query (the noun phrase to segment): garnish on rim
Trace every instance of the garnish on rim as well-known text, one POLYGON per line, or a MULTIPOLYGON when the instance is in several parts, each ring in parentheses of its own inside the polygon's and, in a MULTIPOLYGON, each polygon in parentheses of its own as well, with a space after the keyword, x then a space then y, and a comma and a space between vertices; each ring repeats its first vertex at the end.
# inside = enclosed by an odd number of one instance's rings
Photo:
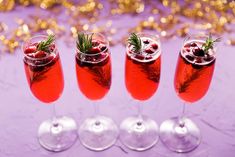
POLYGON ((77 45, 77 49, 81 52, 85 53, 89 51, 92 47, 92 40, 93 32, 90 36, 90 34, 78 33, 76 44, 77 45))
POLYGON ((40 42, 39 43, 37 46, 36 52, 37 51, 43 51, 49 53, 50 53, 50 50, 49 49, 51 45, 55 40, 55 35, 51 35, 53 34, 49 35, 47 39, 40 42))
POLYGON ((209 49, 213 49, 214 43, 216 42, 220 42, 221 40, 221 38, 218 38, 214 40, 213 39, 211 34, 210 33, 206 40, 204 44, 203 44, 201 49, 205 52, 203 53, 208 53, 209 49))
POLYGON ((140 52, 140 51, 142 47, 141 41, 140 37, 136 34, 135 33, 131 33, 131 34, 128 39, 128 44, 132 45, 133 47, 133 51, 136 52, 140 52))

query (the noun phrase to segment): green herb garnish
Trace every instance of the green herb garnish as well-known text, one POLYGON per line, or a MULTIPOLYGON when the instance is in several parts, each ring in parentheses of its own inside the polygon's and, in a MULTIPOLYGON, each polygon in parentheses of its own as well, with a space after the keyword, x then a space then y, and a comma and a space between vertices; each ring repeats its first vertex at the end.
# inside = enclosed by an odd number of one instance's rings
POLYGON ((89 51, 92 47, 92 40, 93 32, 91 35, 82 33, 78 33, 77 42, 76 41, 77 48, 79 51, 85 53, 89 51))
POLYGON ((206 42, 202 45, 202 51, 203 49, 204 53, 208 53, 209 49, 213 49, 214 43, 216 42, 220 42, 221 40, 221 38, 218 38, 214 40, 213 39, 211 34, 210 33, 208 38, 207 36, 206 42))
POLYGON ((190 74, 186 73, 186 77, 185 75, 184 80, 183 79, 181 83, 181 80, 179 84, 177 84, 177 87, 176 87, 178 91, 178 93, 188 92, 187 91, 192 82, 197 80, 201 75, 200 76, 201 72, 201 69, 196 70, 192 71, 192 73, 190 74))
POLYGON ((142 47, 141 41, 140 37, 136 34, 135 33, 131 33, 130 37, 128 39, 128 44, 129 44, 133 46, 133 51, 136 52, 140 52, 140 51, 142 47))
POLYGON ((44 52, 50 53, 50 50, 49 49, 51 45, 55 40, 55 35, 49 35, 47 39, 40 42, 39 43, 37 47, 37 51, 41 51, 39 50, 44 51, 46 51, 44 52))

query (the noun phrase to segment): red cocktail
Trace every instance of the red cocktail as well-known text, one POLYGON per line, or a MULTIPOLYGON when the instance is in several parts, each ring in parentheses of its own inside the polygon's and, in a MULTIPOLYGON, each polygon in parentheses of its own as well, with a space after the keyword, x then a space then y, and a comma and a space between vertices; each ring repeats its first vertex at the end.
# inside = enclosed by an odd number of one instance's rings
POLYGON ((160 53, 153 55, 152 54, 156 52, 158 49, 158 43, 155 42, 157 41, 153 41, 149 38, 145 38, 145 42, 149 44, 146 47, 145 53, 141 54, 133 55, 130 49, 128 47, 126 55, 125 77, 126 88, 132 96, 134 98, 138 100, 146 100, 150 98, 156 91, 158 87, 160 78, 160 72, 161 60, 160 53))
MULTIPOLYGON (((159 38, 156 36, 152 36, 145 34, 138 34, 132 33, 129 38, 126 50, 125 78, 125 82, 127 90, 133 98, 137 100, 142 101, 146 100, 153 96, 157 89, 159 84, 160 79, 161 61, 161 48, 159 38)), ((158 138, 158 127, 156 123, 151 119, 146 116, 143 116, 140 110, 141 107, 139 105, 139 111, 138 116, 130 117, 123 121, 120 127, 121 132, 120 134, 120 138, 124 145, 133 150, 142 151, 148 149, 153 146, 157 142, 158 138)))
MULTIPOLYGON (((208 90, 212 78, 216 60, 215 53, 214 43, 219 41, 219 39, 212 39, 211 35, 208 37, 189 37, 185 42, 179 54, 177 66, 176 68, 174 84, 177 95, 186 103, 192 103, 199 100, 205 95, 208 90)), ((188 152, 193 150, 199 145, 201 140, 201 136, 200 131, 196 124, 190 119, 184 116, 185 105, 184 104, 183 112, 181 116, 172 118, 163 122, 160 128, 160 136, 163 143, 170 149, 177 152, 188 152)))
MULTIPOLYGON (((106 95, 110 88, 111 84, 111 59, 109 49, 109 43, 102 34, 96 33, 79 33, 77 41, 77 51, 75 56, 76 66, 76 72, 78 85, 82 93, 89 99, 95 101, 102 99, 106 95)), ((83 145, 89 149, 97 151, 101 151, 108 148, 114 144, 117 138, 118 134, 118 130, 116 124, 109 118, 104 116, 96 115, 95 116, 87 119, 82 123, 79 130, 79 134, 80 140, 83 145)), ((96 114, 98 114, 98 108, 95 104, 96 108, 96 114)))
POLYGON ((51 53, 49 53, 42 51, 36 51, 36 46, 37 48, 38 43, 33 43, 24 48, 25 57, 24 58, 24 65, 27 78, 30 88, 35 97, 36 97, 43 102, 47 104, 54 101, 58 99, 63 90, 64 84, 63 75, 60 60, 59 54, 55 48, 55 44, 51 45, 50 50, 51 48, 51 53))
MULTIPOLYGON (((61 64, 59 54, 56 46, 54 41, 55 37, 52 35, 47 36, 38 36, 33 38, 28 41, 23 45, 24 59, 24 66, 27 79, 30 88, 34 96, 46 104, 50 104, 59 98, 63 90, 64 82, 61 64)), ((38 132, 38 139, 41 146, 50 151, 57 152, 65 150, 72 146, 75 142, 77 138, 77 129, 76 122, 71 118, 63 116, 64 117, 57 117, 53 114, 53 118, 45 121, 40 125, 38 132)), ((55 112, 54 105, 53 106, 53 112, 55 112)))
POLYGON ((198 100, 204 96, 208 90, 213 75, 215 63, 215 59, 213 50, 211 50, 205 56, 202 52, 202 54, 200 54, 200 47, 202 47, 203 43, 203 41, 192 41, 194 40, 187 42, 183 47, 179 55, 178 60, 177 66, 175 74, 175 79, 174 81, 175 89, 179 97, 185 101, 190 103, 194 102, 198 100))
POLYGON ((106 95, 110 88, 111 84, 111 60, 109 51, 106 45, 101 41, 97 40, 93 40, 93 45, 95 45, 88 54, 77 53, 76 56, 76 71, 78 84, 80 89, 85 96, 89 99, 93 100, 97 100, 102 98, 106 95))

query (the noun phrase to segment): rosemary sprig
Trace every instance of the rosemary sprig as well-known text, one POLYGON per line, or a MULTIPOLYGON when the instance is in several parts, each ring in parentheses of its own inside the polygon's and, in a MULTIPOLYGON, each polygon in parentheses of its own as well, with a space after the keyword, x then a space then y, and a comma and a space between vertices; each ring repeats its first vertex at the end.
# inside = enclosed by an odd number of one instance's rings
POLYGON ((80 52, 87 53, 92 47, 92 38, 93 34, 90 34, 92 35, 82 33, 78 33, 77 40, 76 42, 77 48, 80 52))
POLYGON ((156 67, 151 64, 142 64, 138 65, 143 69, 141 71, 145 73, 148 79, 155 82, 155 83, 159 83, 160 77, 160 70, 158 66, 156 67))
POLYGON ((32 87, 32 86, 35 82, 39 82, 45 79, 46 77, 45 73, 50 69, 46 69, 40 72, 34 72, 31 78, 30 79, 30 87, 32 87))
POLYGON ((208 38, 207 36, 206 42, 202 45, 202 51, 203 49, 204 53, 208 53, 209 49, 213 49, 214 43, 216 42, 220 42, 221 40, 221 38, 218 38, 214 40, 213 39, 211 34, 210 33, 208 38))
POLYGON ((128 39, 128 44, 129 44, 133 46, 133 51, 136 52, 140 52, 141 48, 142 48, 141 41, 140 37, 136 34, 135 33, 131 33, 130 37, 128 39))
POLYGON ((187 91, 192 82, 198 79, 200 75, 201 70, 199 69, 200 70, 196 70, 191 73, 192 74, 187 74, 185 78, 187 78, 182 82, 180 82, 177 88, 178 89, 178 93, 182 93, 187 91))
POLYGON ((108 72, 107 74, 104 70, 104 69, 101 68, 96 66, 94 66, 90 68, 90 71, 94 76, 93 80, 98 84, 103 87, 107 89, 110 89, 111 83, 111 74, 108 72))
POLYGON ((40 42, 37 47, 37 51, 41 51, 39 50, 44 51, 46 51, 44 52, 50 53, 49 46, 50 48, 51 44, 55 41, 55 35, 49 35, 47 39, 40 42))

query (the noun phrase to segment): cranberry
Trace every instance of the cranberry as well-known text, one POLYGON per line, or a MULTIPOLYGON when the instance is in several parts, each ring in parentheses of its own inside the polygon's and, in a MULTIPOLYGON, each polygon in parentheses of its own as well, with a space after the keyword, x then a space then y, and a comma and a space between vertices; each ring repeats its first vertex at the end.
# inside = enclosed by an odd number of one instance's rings
POLYGON ((51 55, 47 57, 44 61, 45 64, 53 60, 55 58, 53 57, 55 56, 51 55))
POLYGON ((27 54, 34 53, 36 50, 36 46, 35 45, 32 45, 28 46, 26 49, 25 47, 24 53, 27 54))
POLYGON ((151 56, 148 56, 147 55, 146 60, 150 60, 154 57, 151 56))
POLYGON ((108 55, 104 53, 103 53, 99 55, 99 59, 103 59, 108 55))
POLYGON ((197 47, 197 44, 194 42, 193 42, 189 44, 191 45, 189 46, 193 47, 197 47))
POLYGON ((100 51, 99 47, 92 47, 89 52, 92 54, 100 53, 100 51))
POLYGON ((45 64, 45 62, 41 60, 38 60, 34 61, 35 66, 36 65, 40 65, 45 64))
POLYGON ((155 52, 149 48, 145 50, 145 53, 149 54, 153 54, 155 52))
POLYGON ((93 57, 87 56, 85 60, 87 61, 91 61, 89 62, 93 61, 93 57))
POLYGON ((205 61, 209 61, 208 62, 213 60, 214 58, 214 56, 208 55, 204 58, 205 61))
POLYGON ((186 51, 189 52, 191 51, 190 48, 185 48, 186 51))
POLYGON ((27 54, 28 57, 35 58, 35 54, 34 53, 31 53, 27 54))
POLYGON ((147 40, 147 39, 142 42, 145 44, 149 44, 150 43, 149 40, 147 40))
POLYGON ((93 56, 91 60, 93 61, 91 62, 96 62, 98 59, 94 57, 93 56))
POLYGON ((193 61, 194 59, 194 57, 190 55, 187 55, 185 56, 188 60, 193 61))
POLYGON ((94 62, 98 59, 94 56, 87 56, 86 59, 86 61, 90 62, 94 62))
POLYGON ((106 45, 102 44, 101 44, 100 43, 99 47, 101 51, 107 50, 105 49, 107 48, 106 45))
POLYGON ((199 56, 203 57, 205 54, 203 50, 201 48, 197 47, 193 49, 193 53, 195 56, 199 56))
POLYGON ((95 47, 99 45, 100 43, 98 41, 94 40, 92 42, 92 46, 95 47))
POLYGON ((142 55, 138 54, 135 56, 135 58, 140 60, 144 60, 146 58, 142 55))
POLYGON ((104 53, 102 53, 100 54, 93 58, 95 59, 92 61, 94 61, 98 62, 103 60, 107 55, 104 53))
POLYGON ((202 63, 202 58, 196 58, 196 63, 202 63))
POLYGON ((154 49, 157 50, 158 49, 158 45, 155 43, 154 43, 150 46, 154 49))
POLYGON ((34 56, 36 58, 42 58, 47 56, 47 53, 44 51, 37 51, 34 56))

